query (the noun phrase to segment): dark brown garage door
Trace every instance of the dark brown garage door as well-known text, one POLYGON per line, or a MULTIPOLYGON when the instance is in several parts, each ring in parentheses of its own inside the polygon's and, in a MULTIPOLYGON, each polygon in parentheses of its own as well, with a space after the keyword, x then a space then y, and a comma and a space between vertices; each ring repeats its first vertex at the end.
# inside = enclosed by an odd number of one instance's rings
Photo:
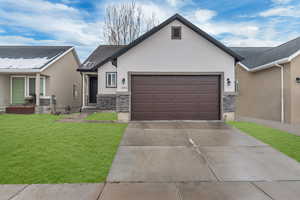
POLYGON ((203 75, 199 76, 181 75, 132 75, 131 80, 132 93, 131 100, 131 119, 134 120, 216 120, 220 119, 220 76, 216 75, 203 75))

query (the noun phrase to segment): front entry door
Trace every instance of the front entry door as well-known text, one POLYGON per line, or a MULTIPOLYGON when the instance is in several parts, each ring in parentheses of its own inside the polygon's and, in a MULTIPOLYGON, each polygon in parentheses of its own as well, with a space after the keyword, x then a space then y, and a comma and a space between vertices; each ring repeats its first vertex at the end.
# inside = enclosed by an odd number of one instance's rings
POLYGON ((97 77, 90 77, 89 80, 89 103, 96 103, 97 101, 98 80, 97 77))
POLYGON ((12 103, 13 105, 20 104, 24 104, 25 102, 25 78, 23 77, 12 77, 12 92, 12 103))

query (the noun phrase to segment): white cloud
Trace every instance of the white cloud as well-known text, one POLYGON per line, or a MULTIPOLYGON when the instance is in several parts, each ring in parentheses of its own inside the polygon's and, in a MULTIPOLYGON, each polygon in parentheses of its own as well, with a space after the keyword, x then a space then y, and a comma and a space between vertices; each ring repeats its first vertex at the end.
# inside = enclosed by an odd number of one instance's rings
POLYGON ((271 40, 255 38, 248 37, 250 38, 236 37, 227 37, 222 40, 226 45, 234 47, 271 47, 280 45, 282 42, 280 41, 271 40))
POLYGON ((96 42, 100 42, 100 31, 101 23, 97 22, 88 22, 84 20, 80 11, 66 5, 57 3, 52 3, 42 0, 24 0, 16 1, 0 0, 0 2, 6 2, 6 7, 11 7, 15 9, 8 11, 0 8, 0 12, 2 23, 6 23, 9 27, 12 23, 15 26, 21 27, 28 28, 51 35, 58 40, 70 42, 76 44, 88 45, 93 44, 96 42))
POLYGON ((0 40, 0 44, 17 44, 24 45, 28 44, 33 45, 69 45, 76 46, 81 58, 85 58, 87 55, 86 50, 89 49, 94 48, 102 42, 101 38, 102 36, 101 31, 102 21, 90 21, 85 19, 86 13, 70 6, 60 3, 53 3, 43 0, 20 0, 16 1, 4 0, 0 0, 0 4, 6 4, 5 8, 0 6, 0 24, 4 26, 15 27, 18 29, 29 31, 40 32, 51 37, 51 40, 35 40, 30 37, 12 36, 6 36, 8 37, 1 36, 0 40))
POLYGON ((230 34, 242 36, 249 36, 253 37, 254 36, 258 33, 259 29, 258 25, 254 23, 248 22, 235 22, 217 21, 213 18, 217 15, 217 11, 210 10, 200 9, 201 10, 197 10, 187 17, 193 22, 193 23, 203 30, 209 34, 216 36, 223 34, 230 34))
POLYGON ((175 13, 175 10, 171 8, 156 4, 150 1, 146 2, 137 2, 137 5, 141 7, 143 11, 143 15, 148 18, 152 16, 152 14, 156 14, 155 15, 160 22, 168 18, 175 13))
POLYGON ((291 2, 292 1, 294 0, 273 0, 271 1, 277 4, 286 4, 291 2))
POLYGON ((196 11, 195 12, 195 17, 197 21, 201 22, 205 22, 209 20, 210 20, 218 14, 215 11, 211 10, 204 9, 200 9, 196 11))
POLYGON ((192 4, 194 2, 191 0, 166 0, 166 1, 169 5, 173 7, 178 7, 176 8, 181 7, 182 7, 188 4, 192 4))
POLYGON ((261 12, 259 15, 263 17, 279 16, 284 17, 300 17, 300 6, 288 6, 286 7, 278 7, 272 8, 268 10, 261 12))

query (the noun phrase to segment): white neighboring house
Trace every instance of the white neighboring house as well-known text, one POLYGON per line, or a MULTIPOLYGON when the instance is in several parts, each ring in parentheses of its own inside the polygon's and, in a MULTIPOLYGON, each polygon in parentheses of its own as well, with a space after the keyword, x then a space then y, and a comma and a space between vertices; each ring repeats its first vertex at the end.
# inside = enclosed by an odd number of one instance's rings
POLYGON ((67 107, 74 109, 79 109, 81 105, 81 80, 80 76, 76 71, 80 63, 74 48, 70 46, 0 46, 0 109, 5 110, 5 107, 25 105, 29 102, 35 102, 37 112, 49 112, 50 98, 54 94, 56 98, 56 104, 57 110, 63 110, 67 107), (34 97, 37 99, 32 99, 34 97))
POLYGON ((100 45, 78 69, 83 76, 83 108, 95 107, 101 110, 116 110, 121 118, 127 120, 221 120, 234 117, 235 107, 235 65, 242 57, 176 13, 161 24, 155 27, 128 45, 124 46, 100 45))

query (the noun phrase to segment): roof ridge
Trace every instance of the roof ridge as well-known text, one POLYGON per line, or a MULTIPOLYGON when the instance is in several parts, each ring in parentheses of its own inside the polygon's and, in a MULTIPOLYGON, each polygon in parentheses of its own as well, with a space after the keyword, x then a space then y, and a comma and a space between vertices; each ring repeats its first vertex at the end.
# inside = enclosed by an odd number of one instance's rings
POLYGON ((277 49, 278 48, 282 47, 282 46, 294 41, 298 39, 300 39, 300 35, 299 37, 297 37, 282 44, 274 47, 266 50, 262 52, 262 54, 265 53, 270 52, 277 49))
POLYGON ((280 47, 294 41, 298 39, 300 39, 300 36, 297 37, 286 42, 275 47, 274 48, 280 47))

